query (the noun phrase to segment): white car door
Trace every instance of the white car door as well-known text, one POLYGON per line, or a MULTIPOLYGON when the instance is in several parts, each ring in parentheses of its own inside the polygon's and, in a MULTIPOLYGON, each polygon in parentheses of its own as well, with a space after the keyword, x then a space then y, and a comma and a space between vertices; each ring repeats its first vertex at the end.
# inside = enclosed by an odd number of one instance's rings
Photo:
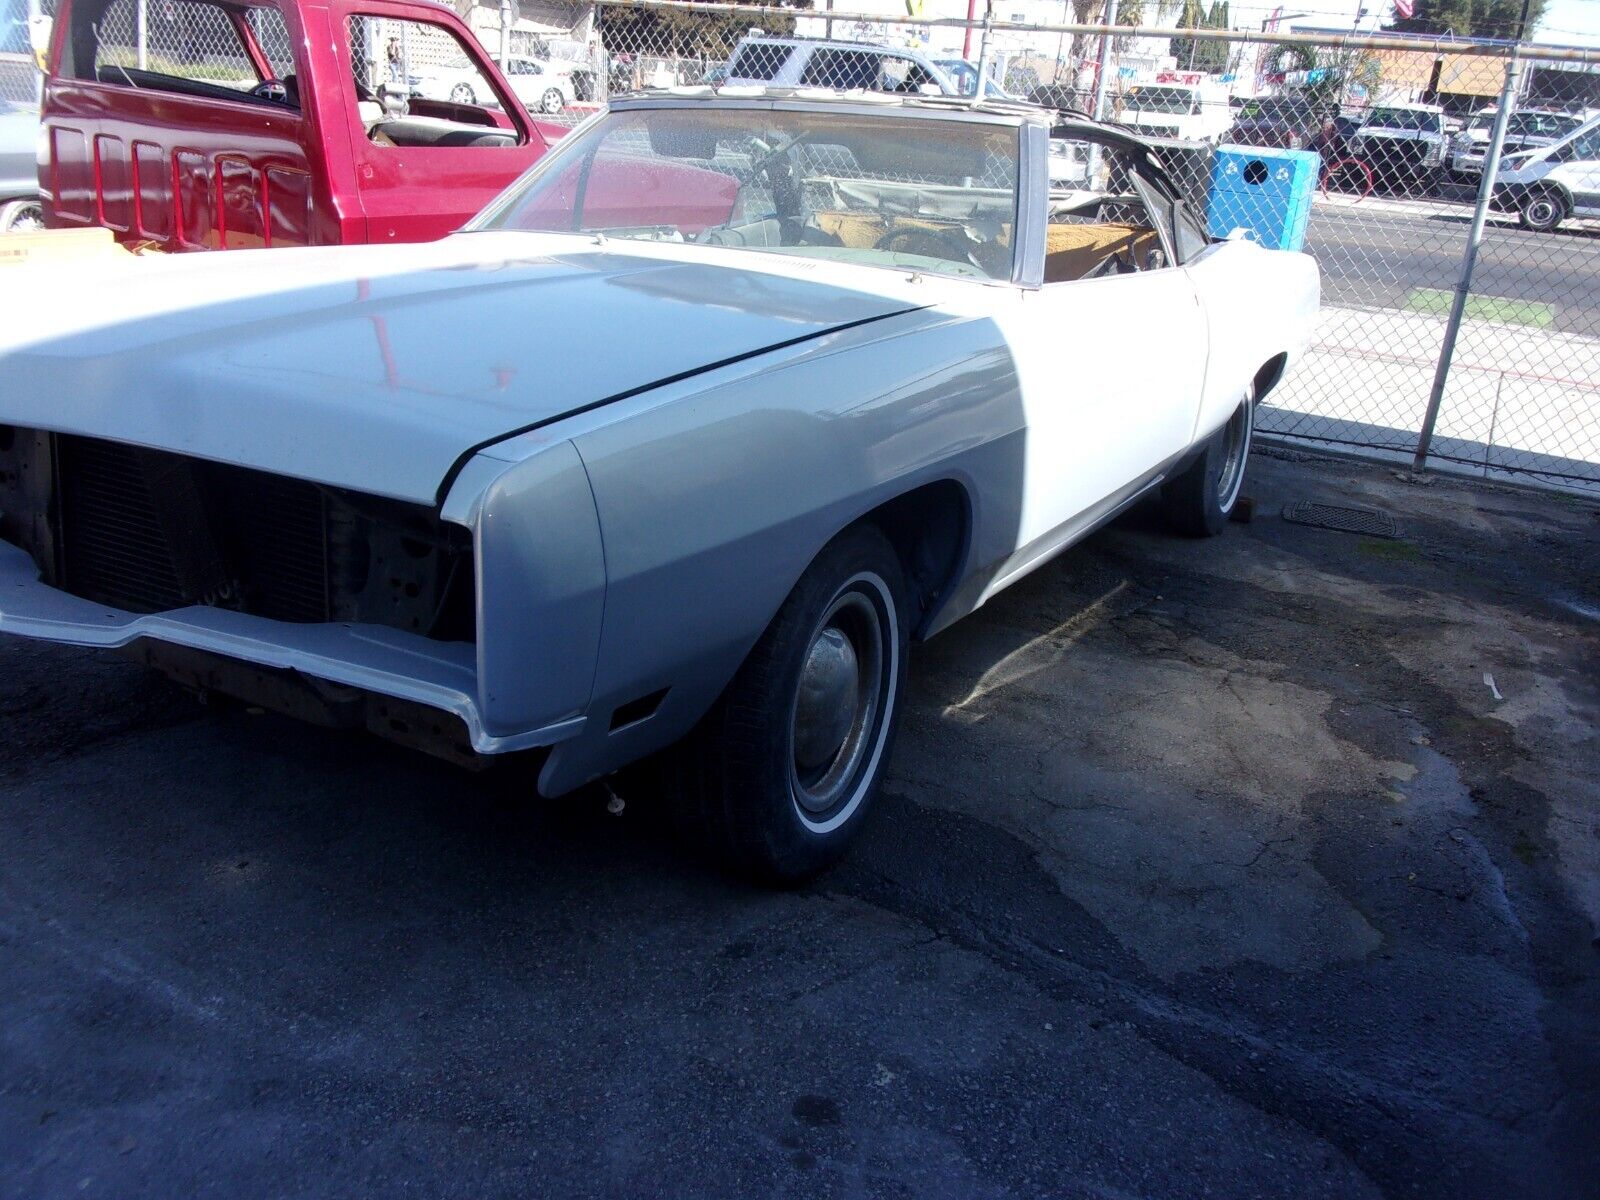
POLYGON ((1189 446, 1206 366, 1206 336, 1193 286, 1184 271, 1174 266, 1052 285, 1016 293, 1013 303, 994 314, 1013 355, 1027 424, 1021 514, 1016 552, 986 591, 987 597, 1040 563, 1102 517, 1139 492, 1189 446))

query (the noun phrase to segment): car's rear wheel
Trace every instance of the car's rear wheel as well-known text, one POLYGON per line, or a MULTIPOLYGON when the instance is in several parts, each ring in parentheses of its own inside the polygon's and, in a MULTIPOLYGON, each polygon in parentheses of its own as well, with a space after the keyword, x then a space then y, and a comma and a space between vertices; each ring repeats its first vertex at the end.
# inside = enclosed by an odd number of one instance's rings
POLYGON ((867 816, 880 784, 901 705, 907 657, 904 581, 899 559, 886 537, 873 525, 859 525, 840 535, 813 560, 726 690, 693 734, 667 756, 666 785, 680 832, 735 872, 769 882, 793 884, 836 862, 867 816))
POLYGON ((1541 189, 1529 193, 1523 200, 1519 209, 1520 223, 1524 228, 1539 232, 1554 231, 1568 215, 1567 207, 1561 195, 1548 189, 1541 189))
POLYGON ((541 111, 546 114, 556 114, 562 111, 565 103, 562 93, 556 87, 545 90, 541 99, 541 111))
POLYGON ((450 100, 455 103, 469 105, 475 103, 475 92, 470 85, 462 83, 454 86, 450 93, 450 100))
POLYGON ((1238 502, 1253 440, 1255 401, 1252 389, 1222 429, 1210 438, 1203 453, 1189 467, 1163 484, 1162 501, 1168 522, 1179 532, 1192 537, 1212 537, 1222 532, 1238 502))
POLYGON ((37 231, 44 229, 42 203, 35 199, 23 199, 0 204, 0 233, 20 233, 37 231))

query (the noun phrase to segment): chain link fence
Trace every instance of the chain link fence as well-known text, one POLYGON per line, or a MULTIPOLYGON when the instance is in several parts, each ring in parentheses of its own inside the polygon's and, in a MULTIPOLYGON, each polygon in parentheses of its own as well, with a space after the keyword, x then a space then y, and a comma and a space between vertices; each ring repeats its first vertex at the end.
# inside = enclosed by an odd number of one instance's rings
MULTIPOLYGON (((617 94, 671 86, 760 84, 1007 97, 1100 114, 1152 139, 1215 236, 1241 229, 1264 243, 1306 250, 1322 267, 1324 308, 1308 354, 1263 406, 1259 429, 1272 436, 1411 462, 1424 450, 1429 465, 1600 493, 1600 54, 1573 53, 1466 43, 1069 23, 1085 5, 1063 0, 1058 24, 907 17, 898 1, 881 14, 668 0, 525 0, 521 3, 452 3, 506 75, 513 95, 548 121, 575 125, 617 94), (1491 193, 1481 182, 1493 166, 1500 182, 1491 193)), ((259 82, 236 32, 213 5, 181 0, 113 0, 98 31, 106 62, 246 88, 259 82)), ((423 20, 373 14, 351 18, 351 55, 367 86, 404 81, 414 95, 495 104, 494 92, 449 34, 423 20)), ((294 51, 277 8, 254 3, 242 11, 252 34, 280 76, 293 71, 294 51)), ((15 32, 0 48, 0 95, 34 95, 32 54, 17 52, 15 32)), ((1057 204, 1091 185, 1080 149, 1062 145, 1050 164, 1057 204)), ((1143 20, 1177 20, 1178 4, 1144 3, 1143 20)))
MULTIPOLYGON (((1427 464, 1488 476, 1600 493, 1600 219, 1600 151, 1600 136, 1582 132, 1600 112, 1600 62, 1523 47, 1514 73, 1496 201, 1485 210, 1470 287, 1459 290, 1512 47, 1184 30, 1021 24, 624 0, 600 4, 595 26, 608 59, 613 93, 658 87, 757 83, 884 90, 984 93, 1092 112, 1157 140, 1190 199, 1219 237, 1241 228, 1263 242, 1303 249, 1318 260, 1324 280, 1324 310, 1308 355, 1264 405, 1260 428, 1268 435, 1412 463, 1427 430, 1427 464), (871 47, 806 45, 829 38, 871 47)), ((1052 186, 1067 194, 1085 181, 1065 154, 1052 158, 1052 186)))

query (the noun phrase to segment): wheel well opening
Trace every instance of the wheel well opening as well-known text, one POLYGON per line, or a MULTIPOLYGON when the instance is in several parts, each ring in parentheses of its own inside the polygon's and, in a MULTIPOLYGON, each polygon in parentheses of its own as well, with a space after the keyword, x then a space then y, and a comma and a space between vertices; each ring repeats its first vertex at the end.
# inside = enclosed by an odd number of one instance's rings
POLYGON ((1254 378, 1254 396, 1257 404, 1281 381, 1287 362, 1287 353, 1280 353, 1272 358, 1259 369, 1254 378))
POLYGON ((964 488, 953 480, 943 480, 918 487, 879 506, 860 519, 878 526, 895 546, 906 579, 913 635, 920 637, 932 615, 939 609, 956 580, 967 545, 970 527, 970 501, 964 488))

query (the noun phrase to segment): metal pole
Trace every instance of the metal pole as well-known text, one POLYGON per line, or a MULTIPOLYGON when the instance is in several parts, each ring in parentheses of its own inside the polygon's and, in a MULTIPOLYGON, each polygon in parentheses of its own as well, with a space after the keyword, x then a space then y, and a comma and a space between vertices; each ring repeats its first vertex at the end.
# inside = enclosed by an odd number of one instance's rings
POLYGON ((501 34, 499 52, 499 66, 503 74, 509 70, 509 63, 512 26, 515 20, 512 0, 501 0, 500 9, 501 34))
POLYGON ((966 25, 963 42, 962 58, 970 61, 972 29, 975 19, 977 0, 968 0, 966 20, 966 25))
POLYGON ((834 0, 826 0, 826 11, 830 14, 825 21, 825 40, 833 40, 833 22, 831 16, 834 0))
POLYGON ((148 26, 147 11, 147 0, 138 0, 136 11, 136 43, 137 65, 140 70, 148 70, 147 30, 148 26))
POLYGON ((987 79, 989 75, 989 40, 993 17, 993 0, 987 0, 980 44, 978 74, 974 98, 981 101, 985 95, 987 79))
POLYGON ((1110 27, 1115 25, 1117 13, 1117 0, 1107 0, 1106 21, 1107 30, 1102 36, 1098 57, 1092 115, 1097 120, 1101 120, 1106 96, 1106 77, 1111 45, 1111 34, 1110 27))
POLYGON ((1514 47, 1506 68, 1504 83, 1486 156, 1482 178, 1457 286, 1447 324, 1414 459, 1414 469, 1419 472, 1426 469, 1426 462, 1452 363, 1464 311, 1470 295, 1472 278, 1496 179, 1508 123, 1518 90, 1521 69, 1520 44, 1514 47))

